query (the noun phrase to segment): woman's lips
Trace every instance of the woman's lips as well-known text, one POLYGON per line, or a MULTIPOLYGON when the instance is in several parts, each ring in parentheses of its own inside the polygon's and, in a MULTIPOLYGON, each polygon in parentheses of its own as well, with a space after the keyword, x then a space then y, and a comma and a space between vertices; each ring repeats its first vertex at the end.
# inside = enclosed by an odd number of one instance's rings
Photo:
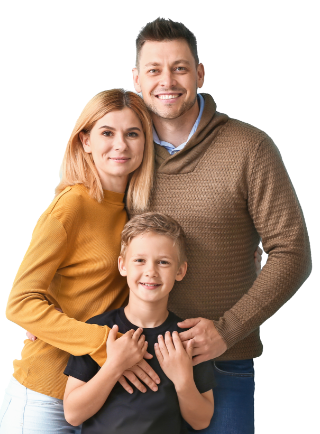
POLYGON ((130 160, 130 158, 108 158, 111 160, 118 163, 124 163, 130 160))

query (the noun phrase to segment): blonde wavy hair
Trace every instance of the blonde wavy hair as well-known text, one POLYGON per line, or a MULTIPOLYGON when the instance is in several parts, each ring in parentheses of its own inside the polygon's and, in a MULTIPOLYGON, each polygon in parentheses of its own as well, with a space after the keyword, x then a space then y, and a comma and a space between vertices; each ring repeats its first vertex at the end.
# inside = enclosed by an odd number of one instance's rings
POLYGON ((96 122, 109 112, 123 109, 127 107, 134 111, 141 123, 145 137, 143 160, 140 166, 130 175, 126 195, 126 202, 128 209, 141 212, 146 210, 153 184, 154 172, 154 151, 152 131, 152 123, 150 115, 141 97, 130 91, 126 91, 122 89, 114 89, 101 92, 94 97, 88 102, 77 121, 67 145, 62 166, 62 177, 60 182, 55 191, 56 195, 60 194, 67 186, 78 184, 82 184, 87 187, 89 194, 100 203, 104 196, 103 190, 100 179, 91 154, 85 152, 79 136, 79 132, 89 133, 96 122))

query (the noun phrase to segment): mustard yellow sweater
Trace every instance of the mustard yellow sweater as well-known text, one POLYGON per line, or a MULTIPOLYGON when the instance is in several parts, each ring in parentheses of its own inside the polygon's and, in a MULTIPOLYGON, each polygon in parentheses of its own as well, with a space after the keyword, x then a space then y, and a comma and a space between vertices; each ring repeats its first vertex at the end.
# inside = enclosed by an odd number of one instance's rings
POLYGON ((34 230, 30 245, 16 276, 7 306, 7 318, 39 337, 35 342, 25 340, 21 360, 14 360, 14 377, 23 385, 33 390, 62 400, 66 382, 63 372, 70 354, 77 355, 89 354, 101 365, 106 358, 106 341, 109 328, 84 323, 87 319, 106 310, 120 307, 127 297, 128 292, 125 278, 120 276, 117 266, 117 259, 120 248, 120 235, 127 218, 123 200, 124 194, 105 191, 103 201, 99 203, 90 197, 85 187, 79 184, 65 189, 52 203, 40 218, 34 230), (60 307, 64 313, 57 311, 54 307, 60 307))

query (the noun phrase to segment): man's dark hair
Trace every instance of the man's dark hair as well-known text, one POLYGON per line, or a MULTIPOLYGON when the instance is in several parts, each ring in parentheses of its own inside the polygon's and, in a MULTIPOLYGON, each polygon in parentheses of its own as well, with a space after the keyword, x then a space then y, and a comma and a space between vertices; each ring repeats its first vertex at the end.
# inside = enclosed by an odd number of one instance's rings
POLYGON ((170 41, 178 39, 184 39, 188 44, 192 54, 195 60, 196 65, 200 64, 197 51, 197 42, 195 37, 193 33, 183 24, 179 22, 175 22, 169 19, 160 18, 160 17, 155 20, 146 24, 146 26, 142 28, 136 39, 136 65, 138 68, 139 59, 139 55, 143 45, 147 41, 170 41))

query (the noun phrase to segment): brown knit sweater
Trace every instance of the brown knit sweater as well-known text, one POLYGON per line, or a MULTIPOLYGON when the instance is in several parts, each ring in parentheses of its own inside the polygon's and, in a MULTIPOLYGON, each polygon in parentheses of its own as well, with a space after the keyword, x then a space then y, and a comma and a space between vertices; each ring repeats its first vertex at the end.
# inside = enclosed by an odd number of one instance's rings
POLYGON ((183 281, 176 283, 169 300, 169 308, 181 318, 203 317, 211 319, 227 344, 228 350, 218 359, 245 359, 259 356, 262 352, 262 345, 259 335, 259 326, 279 309, 297 290, 307 278, 311 270, 311 258, 308 236, 302 212, 296 195, 277 148, 265 133, 249 125, 216 112, 216 105, 211 96, 203 93, 205 100, 204 112, 197 130, 183 150, 171 156, 164 147, 155 144, 157 171, 156 185, 151 201, 150 210, 168 214, 180 222, 187 235, 188 272, 183 281), (253 258, 260 239, 269 257, 257 279, 253 258))

